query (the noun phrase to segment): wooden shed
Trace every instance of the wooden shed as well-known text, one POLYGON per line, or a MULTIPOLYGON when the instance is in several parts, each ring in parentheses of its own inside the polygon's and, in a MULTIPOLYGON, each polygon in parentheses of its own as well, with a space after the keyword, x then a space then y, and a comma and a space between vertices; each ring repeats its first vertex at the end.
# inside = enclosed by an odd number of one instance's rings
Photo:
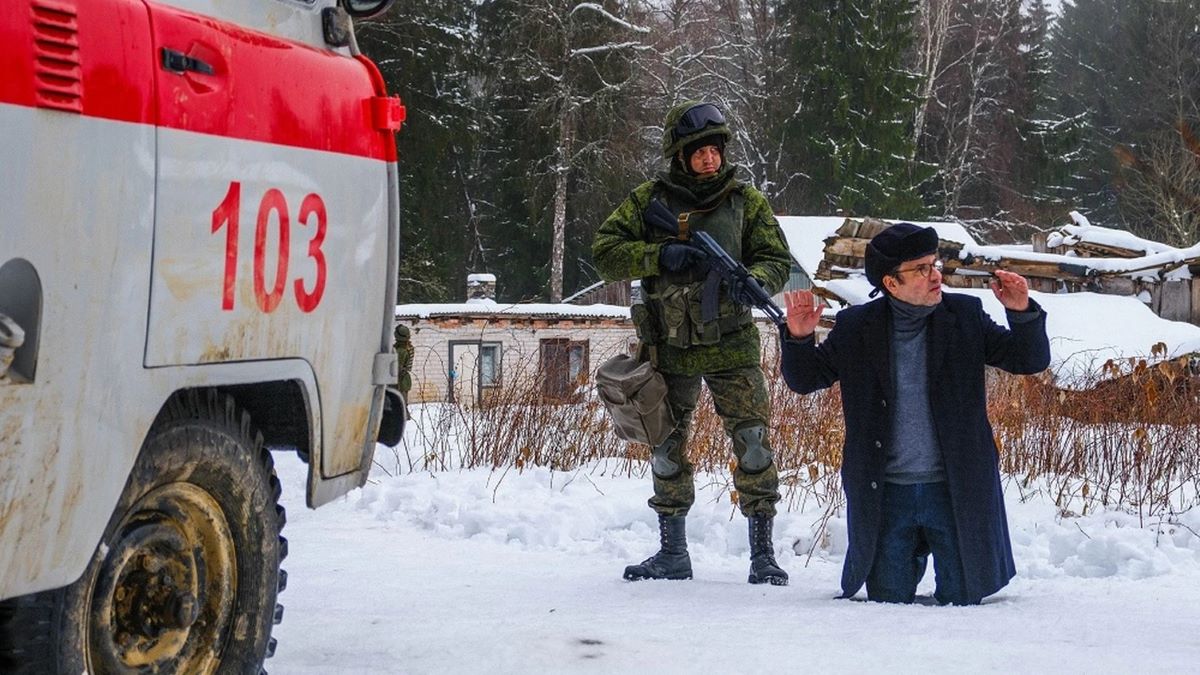
MULTIPOLYGON (((1030 246, 991 246, 949 238, 939 229, 939 254, 945 262, 944 282, 947 287, 986 288, 993 270, 1004 269, 1027 276, 1033 290, 1051 293, 1089 292, 1137 297, 1162 318, 1200 325, 1200 246, 1181 249, 1142 239, 1123 231, 1093 226, 1080 214, 1072 213, 1073 223, 1035 236, 1030 246)), ((825 241, 815 279, 826 282, 862 274, 867 241, 892 223, 872 218, 847 218, 825 241)), ((819 284, 818 293, 834 300, 842 300, 824 284, 819 284)))

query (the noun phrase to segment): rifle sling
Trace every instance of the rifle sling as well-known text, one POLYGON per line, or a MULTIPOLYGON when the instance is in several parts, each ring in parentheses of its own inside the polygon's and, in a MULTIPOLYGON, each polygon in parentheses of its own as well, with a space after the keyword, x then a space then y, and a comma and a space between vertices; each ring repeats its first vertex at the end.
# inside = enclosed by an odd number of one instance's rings
POLYGON ((692 215, 708 213, 720 207, 736 186, 736 183, 731 183, 731 185, 725 188, 716 199, 712 206, 705 208, 682 212, 677 216, 678 230, 677 237, 681 240, 686 241, 690 238, 689 220, 692 215))

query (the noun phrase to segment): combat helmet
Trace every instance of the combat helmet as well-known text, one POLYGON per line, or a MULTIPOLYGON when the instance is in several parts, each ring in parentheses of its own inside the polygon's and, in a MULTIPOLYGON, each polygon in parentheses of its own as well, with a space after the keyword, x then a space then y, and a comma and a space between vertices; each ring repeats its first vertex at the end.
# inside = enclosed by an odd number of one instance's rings
POLYGON ((664 158, 669 160, 676 156, 685 146, 701 139, 713 136, 720 136, 724 145, 730 141, 732 135, 724 115, 715 104, 694 100, 682 102, 671 108, 663 122, 662 153, 664 158))

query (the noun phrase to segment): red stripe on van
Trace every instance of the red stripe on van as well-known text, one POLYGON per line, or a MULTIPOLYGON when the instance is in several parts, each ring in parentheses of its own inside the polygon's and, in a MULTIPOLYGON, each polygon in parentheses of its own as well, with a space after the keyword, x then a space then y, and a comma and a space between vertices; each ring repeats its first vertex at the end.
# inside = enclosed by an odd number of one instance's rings
POLYGON ((154 63, 147 57, 152 51, 147 8, 141 0, 5 0, 0 11, 0 103, 57 110, 66 113, 137 123, 154 123, 154 63))
POLYGON ((179 130, 391 161, 397 160, 394 136, 375 129, 372 99, 386 94, 380 75, 370 62, 278 38, 229 23, 155 3, 147 5, 140 0, 4 0, 0 20, 0 103, 46 108, 93 117, 162 126, 179 130), (212 73, 167 71, 162 64, 164 47, 212 68, 212 73), (47 25, 46 17, 61 21, 61 26, 47 25), (56 38, 48 43, 38 31, 56 38))
MULTIPOLYGON (((357 60, 323 49, 318 49, 163 5, 151 4, 155 51, 172 50, 211 68, 211 74, 190 71, 179 74, 158 68, 160 124, 165 127, 225 137, 278 144, 392 161, 396 160, 394 137, 374 130, 371 100, 378 94, 372 73, 357 60)), ((319 13, 313 12, 314 21, 319 21, 319 13)))

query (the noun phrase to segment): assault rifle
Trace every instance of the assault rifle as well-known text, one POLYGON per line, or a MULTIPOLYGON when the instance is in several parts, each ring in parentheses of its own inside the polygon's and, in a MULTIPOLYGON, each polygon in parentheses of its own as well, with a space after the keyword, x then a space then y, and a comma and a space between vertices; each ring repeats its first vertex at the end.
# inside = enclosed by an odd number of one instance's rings
POLYGON ((660 200, 653 198, 643 214, 644 221, 650 225, 675 235, 694 245, 707 254, 711 268, 717 272, 731 290, 739 287, 747 289, 752 297, 752 306, 762 311, 778 326, 786 326, 786 315, 772 300, 770 296, 762 286, 741 263, 734 259, 705 231, 692 230, 681 233, 680 223, 686 223, 689 213, 685 213, 678 217, 660 200))

